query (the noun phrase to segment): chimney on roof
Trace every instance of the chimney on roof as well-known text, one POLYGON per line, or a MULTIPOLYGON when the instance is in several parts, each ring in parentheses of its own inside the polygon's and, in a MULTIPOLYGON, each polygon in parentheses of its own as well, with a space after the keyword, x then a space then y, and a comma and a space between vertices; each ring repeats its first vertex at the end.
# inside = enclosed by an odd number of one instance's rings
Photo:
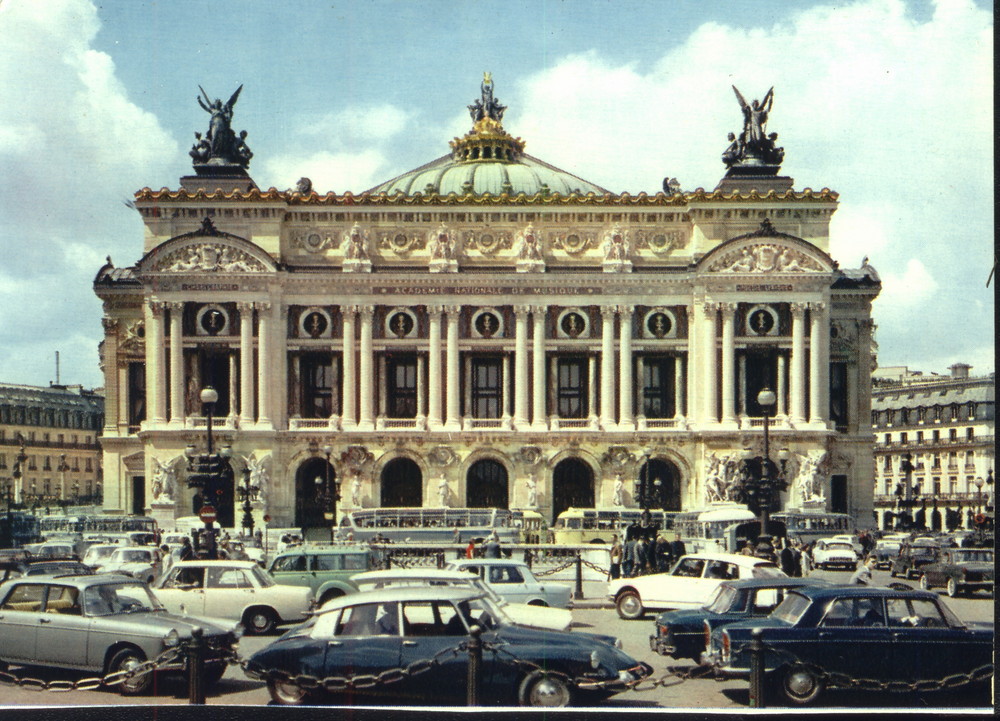
POLYGON ((972 366, 964 363, 955 363, 949 367, 952 379, 967 379, 969 376, 969 371, 972 366))

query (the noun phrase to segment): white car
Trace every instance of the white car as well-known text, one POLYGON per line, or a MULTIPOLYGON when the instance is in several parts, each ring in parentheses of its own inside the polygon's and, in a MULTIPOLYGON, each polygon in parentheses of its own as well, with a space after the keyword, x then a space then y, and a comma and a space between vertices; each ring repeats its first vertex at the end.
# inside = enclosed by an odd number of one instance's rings
POLYGON ((842 539, 818 539, 812 549, 812 567, 820 569, 824 569, 837 567, 847 570, 855 570, 857 563, 858 555, 850 542, 842 539))
POLYGON ((108 562, 112 554, 122 547, 116 544, 95 544, 88 547, 82 559, 83 563, 95 571, 103 565, 108 562))
POLYGON ((636 577, 615 579, 609 583, 608 598, 613 601, 620 617, 624 619, 637 619, 642 617, 647 610, 661 610, 699 608, 707 604, 720 584, 728 580, 751 578, 780 578, 786 575, 772 562, 751 556, 723 553, 699 553, 682 556, 670 571, 636 577))
POLYGON ((831 537, 829 540, 834 541, 841 541, 849 543, 859 558, 863 552, 863 546, 856 536, 849 534, 840 534, 831 537))
POLYGON ((160 565, 159 553, 155 547, 131 546, 129 547, 117 547, 107 559, 99 568, 100 573, 122 573, 151 584, 159 573, 160 565))
POLYGON ((543 583, 538 581, 527 564, 506 559, 478 559, 462 559, 452 562, 446 567, 450 570, 462 570, 474 572, 499 596, 507 602, 559 608, 571 608, 572 589, 568 585, 556 583, 543 583))
POLYGON ((506 615, 514 624, 531 627, 564 631, 570 628, 572 621, 572 613, 567 609, 508 602, 500 597, 474 572, 462 570, 448 570, 413 568, 408 569, 393 569, 369 571, 353 575, 350 579, 362 592, 392 586, 454 586, 474 589, 486 594, 506 615))
POLYGON ((313 608, 312 590, 307 587, 276 584, 267 573, 252 561, 221 561, 199 560, 177 562, 153 587, 154 594, 170 612, 175 613, 241 621, 249 634, 261 634, 269 632, 279 624, 303 621, 313 608))

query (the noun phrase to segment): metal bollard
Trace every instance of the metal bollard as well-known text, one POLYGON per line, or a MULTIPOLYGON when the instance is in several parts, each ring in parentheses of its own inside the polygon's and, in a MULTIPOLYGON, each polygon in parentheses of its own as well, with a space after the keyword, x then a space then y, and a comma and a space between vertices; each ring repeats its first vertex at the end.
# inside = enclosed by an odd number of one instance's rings
POLYGON ((194 627, 191 632, 191 638, 187 645, 187 659, 189 704, 205 705, 205 696, 203 682, 204 669, 203 638, 204 632, 201 627, 194 627))
POLYGON ((473 624, 470 629, 470 636, 468 644, 468 654, 469 658, 467 678, 467 706, 479 706, 480 688, 482 677, 482 643, 480 637, 482 630, 479 625, 473 624))
POLYGON ((750 657, 749 698, 749 707, 754 708, 765 708, 764 689, 764 645, 762 641, 762 631, 759 627, 751 631, 751 640, 748 646, 750 657))
POLYGON ((577 599, 584 599, 582 572, 582 554, 579 550, 576 555, 575 567, 576 577, 576 582, 574 598, 577 599))

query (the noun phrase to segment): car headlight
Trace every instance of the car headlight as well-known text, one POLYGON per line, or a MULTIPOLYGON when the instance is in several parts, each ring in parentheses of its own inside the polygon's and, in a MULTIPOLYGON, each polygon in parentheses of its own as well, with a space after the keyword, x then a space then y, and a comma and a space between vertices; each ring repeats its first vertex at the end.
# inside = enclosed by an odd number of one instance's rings
POLYGON ((180 641, 179 633, 176 628, 172 628, 163 638, 164 645, 169 648, 170 647, 174 647, 178 645, 180 641))
POLYGON ((591 652, 590 659, 590 664, 592 668, 596 670, 600 667, 600 660, 598 652, 595 650, 591 652))

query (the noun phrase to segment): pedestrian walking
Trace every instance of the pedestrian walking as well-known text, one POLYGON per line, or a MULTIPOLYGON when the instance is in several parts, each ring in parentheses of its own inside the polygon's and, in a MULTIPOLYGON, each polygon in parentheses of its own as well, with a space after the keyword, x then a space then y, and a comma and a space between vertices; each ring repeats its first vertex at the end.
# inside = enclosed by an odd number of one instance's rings
POLYGON ((190 538, 185 536, 182 543, 182 547, 179 556, 179 560, 183 561, 192 560, 194 556, 193 547, 192 549, 190 538))
POLYGON ((875 564, 875 559, 869 559, 860 566, 851 577, 848 582, 849 585, 872 585, 872 574, 875 564))
POLYGON ((647 551, 647 546, 644 538, 637 538, 634 547, 633 576, 639 576, 645 574, 647 570, 647 564, 648 560, 647 551))
POLYGON ((681 539, 680 533, 676 533, 674 539, 671 543, 671 555, 675 561, 680 559, 684 555, 686 555, 686 548, 684 543, 681 539))
POLYGON ((501 555, 500 550, 500 544, 497 533, 494 531, 488 538, 484 544, 484 551, 483 556, 486 558, 499 559, 501 555))
POLYGON ((662 534, 658 534, 656 539, 655 548, 656 570, 661 573, 669 570, 671 561, 670 544, 662 534))
POLYGON ((788 540, 786 538, 782 543, 782 547, 779 556, 779 560, 782 571, 788 576, 790 577, 794 576, 795 568, 796 567, 794 554, 788 540))
POLYGON ((622 566, 622 576, 626 578, 632 577, 634 572, 635 552, 636 540, 634 536, 628 537, 623 547, 622 566))
POLYGON ((612 545, 610 551, 610 561, 609 580, 617 579, 621 576, 621 572, 623 551, 623 547, 619 540, 618 534, 613 536, 612 545))
POLYGON ((466 548, 465 553, 465 558, 471 559, 475 557, 475 552, 476 548, 474 540, 470 540, 466 548))
POLYGON ((159 577, 165 577, 173 564, 173 557, 170 549, 168 545, 164 544, 159 547, 160 564, 159 573, 159 577))

